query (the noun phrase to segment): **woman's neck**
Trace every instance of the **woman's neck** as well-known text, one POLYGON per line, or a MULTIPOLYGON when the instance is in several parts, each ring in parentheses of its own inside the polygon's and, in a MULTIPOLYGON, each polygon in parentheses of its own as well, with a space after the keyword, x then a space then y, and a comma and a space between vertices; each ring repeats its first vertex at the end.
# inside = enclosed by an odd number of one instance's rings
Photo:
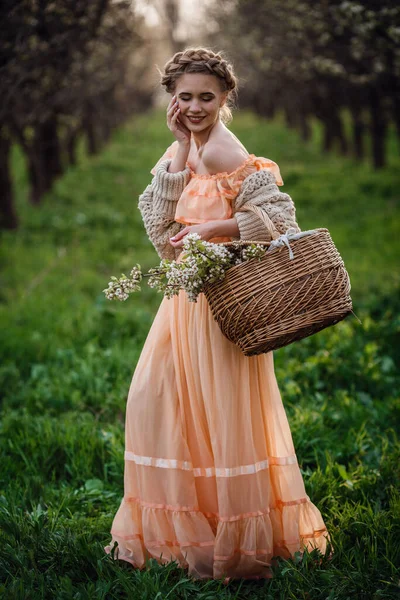
POLYGON ((191 137, 194 143, 194 147, 195 147, 198 153, 200 153, 204 147, 209 138, 212 130, 215 134, 222 124, 219 119, 207 128, 197 133, 192 132, 191 137))

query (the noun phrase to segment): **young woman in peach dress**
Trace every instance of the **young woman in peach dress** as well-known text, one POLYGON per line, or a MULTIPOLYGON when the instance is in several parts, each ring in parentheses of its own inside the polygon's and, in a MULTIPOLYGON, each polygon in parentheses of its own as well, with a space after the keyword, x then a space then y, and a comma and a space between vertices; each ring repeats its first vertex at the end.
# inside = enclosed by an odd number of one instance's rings
MULTIPOLYGON (((221 332, 202 293, 196 303, 189 302, 184 291, 171 299, 163 299, 146 340, 131 383, 126 409, 124 496, 111 526, 112 541, 104 550, 140 569, 151 556, 162 563, 175 561, 194 578, 271 578, 271 561, 274 556, 291 557, 296 552, 317 547, 324 553, 329 536, 319 510, 307 496, 274 372, 273 352, 247 358, 221 332)), ((176 258, 181 250, 184 236, 195 231, 205 240, 218 242, 235 238, 260 239, 248 236, 262 226, 255 215, 235 209, 235 202, 256 172, 269 177, 275 187, 282 184, 278 166, 271 160, 250 154, 224 124, 229 99, 237 84, 231 65, 218 54, 201 47, 178 53, 166 64, 162 83, 172 95, 167 111, 167 124, 175 139, 152 171, 154 177, 139 202, 149 237, 162 257, 176 258)), ((277 191, 271 203, 264 199, 261 204, 282 231, 286 229, 285 215, 274 214, 273 207, 288 196, 277 191)))

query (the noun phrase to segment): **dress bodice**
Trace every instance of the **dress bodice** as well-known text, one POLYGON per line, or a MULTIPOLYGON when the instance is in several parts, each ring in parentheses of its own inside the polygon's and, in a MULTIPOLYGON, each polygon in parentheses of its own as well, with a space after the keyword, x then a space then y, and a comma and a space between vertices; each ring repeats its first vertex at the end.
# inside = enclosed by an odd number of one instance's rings
MULTIPOLYGON (((188 225, 206 222, 212 220, 227 219, 232 217, 232 201, 238 194, 242 183, 247 176, 261 169, 268 169, 274 174, 277 185, 283 185, 283 183, 278 165, 270 159, 249 154, 241 166, 230 173, 223 172, 212 175, 208 174, 196 174, 187 162, 187 165, 191 172, 191 176, 178 201, 175 216, 175 221, 188 225)), ((163 160, 174 157, 178 147, 178 142, 174 140, 150 172, 154 175, 157 167, 163 160)))

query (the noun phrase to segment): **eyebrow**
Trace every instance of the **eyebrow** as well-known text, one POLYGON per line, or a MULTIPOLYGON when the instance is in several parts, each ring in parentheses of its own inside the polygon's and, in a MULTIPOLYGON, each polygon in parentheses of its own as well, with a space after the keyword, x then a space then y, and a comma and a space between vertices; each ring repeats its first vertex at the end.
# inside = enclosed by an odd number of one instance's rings
MULTIPOLYGON (((200 95, 214 95, 214 92, 208 91, 210 92, 201 92, 200 95)), ((192 93, 190 92, 186 92, 184 91, 179 93, 179 96, 184 95, 192 95, 192 93)))

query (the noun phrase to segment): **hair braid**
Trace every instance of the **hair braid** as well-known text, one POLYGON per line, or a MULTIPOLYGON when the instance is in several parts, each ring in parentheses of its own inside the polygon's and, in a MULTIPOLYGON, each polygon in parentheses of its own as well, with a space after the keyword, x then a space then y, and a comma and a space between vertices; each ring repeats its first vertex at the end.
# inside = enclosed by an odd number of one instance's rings
POLYGON ((201 47, 197 48, 188 48, 183 51, 175 53, 173 57, 165 64, 163 73, 161 73, 161 84, 169 94, 175 91, 176 82, 180 76, 186 73, 202 73, 214 75, 219 81, 221 86, 221 90, 228 93, 227 105, 224 105, 221 110, 221 118, 226 122, 232 118, 231 111, 228 104, 234 105, 232 101, 236 98, 238 82, 231 64, 220 54, 214 53, 211 49, 201 47))

